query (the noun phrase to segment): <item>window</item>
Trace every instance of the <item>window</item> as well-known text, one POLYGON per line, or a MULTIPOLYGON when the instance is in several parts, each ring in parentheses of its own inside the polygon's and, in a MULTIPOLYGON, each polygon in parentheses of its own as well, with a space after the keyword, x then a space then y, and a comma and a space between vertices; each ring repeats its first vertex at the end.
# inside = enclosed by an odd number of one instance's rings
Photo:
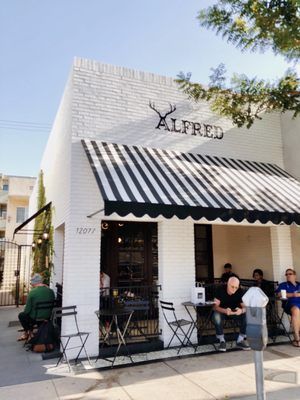
POLYGON ((5 219, 6 217, 7 206, 3 204, 0 204, 0 218, 5 219))
POLYGON ((195 224, 194 227, 195 253, 196 281, 203 281, 210 282, 213 278, 213 266, 212 243, 212 230, 210 225, 205 225, 195 224))
POLYGON ((27 209, 24 207, 17 207, 16 214, 16 221, 17 223, 21 223, 24 222, 27 217, 27 209))
POLYGON ((3 184, 3 188, 2 186, 3 191, 8 191, 9 187, 9 185, 7 184, 3 184))

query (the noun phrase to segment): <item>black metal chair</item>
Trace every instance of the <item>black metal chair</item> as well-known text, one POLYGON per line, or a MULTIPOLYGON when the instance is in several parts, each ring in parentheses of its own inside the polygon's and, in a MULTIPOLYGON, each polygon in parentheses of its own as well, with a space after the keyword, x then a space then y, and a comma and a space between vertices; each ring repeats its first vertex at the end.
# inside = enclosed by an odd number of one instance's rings
POLYGON ((168 344, 167 348, 169 348, 174 338, 177 338, 180 343, 180 346, 177 352, 178 355, 182 348, 189 345, 189 346, 193 347, 196 352, 197 347, 190 340, 191 333, 195 324, 194 321, 183 319, 178 319, 176 315, 175 309, 173 303, 160 300, 160 303, 164 318, 167 323, 173 334, 168 344))
POLYGON ((291 327, 291 314, 286 307, 287 305, 287 300, 281 300, 281 305, 282 309, 281 314, 279 317, 279 323, 282 328, 285 335, 289 338, 290 342, 292 342, 292 339, 290 335, 291 327), (286 329, 285 325, 283 320, 284 320, 285 315, 287 316, 289 323, 289 329, 286 329))
POLYGON ((91 365, 90 359, 85 348, 85 344, 91 332, 86 332, 80 331, 78 324, 77 317, 77 306, 73 305, 74 306, 58 307, 53 309, 52 319, 54 326, 58 327, 62 319, 68 318, 72 327, 69 328, 69 332, 62 335, 60 335, 60 342, 62 351, 57 362, 56 367, 63 359, 67 362, 70 372, 71 368, 67 351, 75 349, 79 349, 77 355, 74 359, 76 365, 81 354, 84 350, 87 359, 90 365, 91 365), (69 347, 69 343, 74 339, 81 342, 72 347, 69 347))
POLYGON ((41 301, 36 303, 35 308, 35 318, 34 318, 37 324, 38 324, 46 320, 50 320, 52 315, 53 308, 55 307, 56 303, 56 301, 54 300, 52 301, 41 301), (49 317, 47 318, 42 318, 40 315, 40 311, 44 312, 44 311, 48 310, 49 317))

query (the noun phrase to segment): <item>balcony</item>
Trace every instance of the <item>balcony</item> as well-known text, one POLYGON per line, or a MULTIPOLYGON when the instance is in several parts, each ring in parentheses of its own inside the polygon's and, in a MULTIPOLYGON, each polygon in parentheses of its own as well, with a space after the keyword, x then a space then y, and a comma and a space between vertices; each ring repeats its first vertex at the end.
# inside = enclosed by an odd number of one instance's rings
POLYGON ((0 204, 7 204, 8 200, 8 191, 0 190, 0 204))
POLYGON ((0 230, 5 230, 6 226, 6 217, 4 216, 0 216, 0 230))

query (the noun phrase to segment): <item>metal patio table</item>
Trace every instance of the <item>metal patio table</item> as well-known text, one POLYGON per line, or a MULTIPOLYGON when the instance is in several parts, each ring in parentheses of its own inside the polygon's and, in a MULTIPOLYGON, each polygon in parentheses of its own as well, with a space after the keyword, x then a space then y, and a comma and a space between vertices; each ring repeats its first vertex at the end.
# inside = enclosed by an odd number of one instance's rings
POLYGON ((193 322, 193 326, 189 335, 189 337, 191 337, 195 329, 197 330, 198 338, 198 340, 202 338, 203 334, 203 333, 208 326, 210 320, 212 315, 214 303, 213 301, 209 301, 202 303, 194 303, 190 301, 186 302, 181 303, 185 308, 189 316, 193 322), (204 319, 203 323, 199 324, 198 325, 197 317, 198 313, 196 312, 200 309, 207 309, 208 311, 207 315, 204 319), (194 308, 195 312, 195 317, 194 317, 189 309, 194 308))
MULTIPOLYGON (((112 368, 119 353, 121 348, 124 347, 127 355, 133 364, 133 361, 131 356, 125 339, 126 333, 132 317, 134 310, 123 307, 112 307, 114 308, 105 309, 95 312, 98 317, 100 326, 102 322, 103 317, 109 317, 110 319, 109 325, 105 328, 105 332, 103 340, 102 347, 106 344, 110 344, 109 341, 112 334, 112 330, 115 329, 117 340, 118 345, 112 361, 104 358, 112 363, 112 368), (122 326, 120 323, 122 320, 122 326)), ((98 356, 95 362, 100 358, 98 356)), ((104 332, 102 326, 101 331, 104 332)))

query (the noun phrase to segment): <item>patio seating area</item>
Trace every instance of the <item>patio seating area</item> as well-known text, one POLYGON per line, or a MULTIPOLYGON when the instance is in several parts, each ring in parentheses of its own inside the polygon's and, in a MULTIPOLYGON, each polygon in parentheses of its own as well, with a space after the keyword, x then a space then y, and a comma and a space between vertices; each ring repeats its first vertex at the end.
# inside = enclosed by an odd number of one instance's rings
MULTIPOLYGON (((214 353, 217 351, 215 329, 211 319, 213 307, 213 299, 217 289, 221 284, 217 279, 216 282, 204 284, 207 304, 203 306, 187 302, 181 303, 186 312, 182 319, 176 321, 177 326, 170 320, 169 328, 175 326, 176 334, 173 333, 173 339, 177 337, 179 331, 181 340, 178 346, 177 341, 172 340, 164 345, 160 337, 159 314, 164 311, 162 307, 165 303, 160 300, 161 286, 107 287, 106 296, 100 296, 100 305, 99 310, 95 310, 95 316, 99 322, 99 353, 97 359, 92 362, 92 367, 105 368, 119 365, 148 362, 155 360, 185 356, 214 353), (196 329, 198 340, 195 344, 190 340, 196 329), (192 305, 194 309, 194 314, 190 312, 192 305)), ((269 336, 269 345, 284 343, 291 341, 290 333, 283 323, 281 303, 274 297, 270 298, 267 308, 267 321, 269 336)), ((228 324, 224 326, 225 340, 231 343, 229 351, 237 350, 235 344, 239 329, 236 324, 228 324)), ((241 286, 245 291, 255 283, 251 280, 241 280, 241 286)), ((83 345, 78 357, 84 359, 88 356, 82 353, 83 345)), ((65 354, 63 347, 61 353, 52 354, 57 357, 65 354)), ((62 289, 59 293, 59 302, 62 302, 62 289)), ((172 302, 171 311, 177 312, 176 308, 172 302)), ((270 282, 275 290, 278 282, 270 282)), ((51 355, 44 355, 49 358, 51 355)))
MULTIPOLYGON (((165 350, 162 343, 158 339, 147 340, 148 346, 145 348, 137 346, 139 337, 141 342, 144 340, 141 333, 145 331, 137 332, 136 324, 140 322, 137 319, 132 325, 133 332, 129 332, 125 339, 127 344, 131 359, 127 355, 122 345, 121 350, 116 356, 116 350, 117 342, 103 347, 99 354, 98 359, 91 359, 91 366, 88 361, 82 358, 76 367, 72 361, 71 368, 73 372, 79 369, 89 370, 95 368, 104 369, 110 369, 114 358, 114 367, 123 366, 137 365, 150 362, 162 360, 170 360, 179 358, 192 357, 202 355, 216 354, 216 349, 214 345, 215 336, 213 330, 205 332, 203 339, 196 348, 191 346, 186 346, 182 347, 178 355, 179 346, 171 347, 165 350), (135 336, 131 337, 132 336, 135 332, 135 336), (211 337, 211 342, 208 341, 211 337)), ((279 333, 276 337, 276 344, 270 336, 268 346, 284 344, 289 342, 289 338, 285 335, 279 333)), ((38 356, 50 361, 48 365, 56 366, 58 353, 41 354, 38 356)), ((35 355, 30 352, 26 352, 22 345, 13 344, 18 347, 25 357, 35 358, 39 355, 35 355)), ((240 351, 233 344, 228 351, 240 351)), ((143 330, 147 325, 147 319, 143 319, 143 330)), ((14 319, 17 320, 17 309, 14 310, 14 319)), ((58 368, 68 369, 68 365, 66 364, 58 368)), ((14 329, 17 337, 17 325, 14 329)), ((150 319, 150 327, 154 325, 150 319)))
MULTIPOLYGON (((130 363, 181 355, 211 353, 216 351, 216 343, 215 328, 211 320, 212 304, 207 307, 200 306, 196 307, 196 321, 192 320, 191 314, 186 313, 186 319, 188 328, 194 325, 198 333, 198 341, 195 347, 189 340, 191 331, 186 333, 184 340, 185 344, 181 343, 173 348, 174 343, 164 347, 159 337, 160 333, 158 321, 159 312, 164 311, 160 308, 159 301, 160 286, 138 286, 134 287, 114 287, 108 288, 110 295, 101 299, 100 306, 103 314, 99 321, 99 330, 100 334, 98 366, 107 367, 107 359, 114 358, 118 347, 118 356, 114 361, 114 365, 130 363), (104 312, 117 308, 130 308, 133 312, 124 334, 124 325, 126 321, 119 317, 118 323, 124 335, 126 346, 120 346, 117 329, 110 329, 108 342, 107 327, 110 321, 104 312), (132 356, 132 360, 128 358, 128 352, 132 356)), ((267 309, 267 323, 269 335, 269 345, 289 342, 291 338, 289 330, 285 326, 282 320, 281 302, 276 299, 274 294, 270 299, 267 309)), ((231 342, 230 350, 235 350, 235 341, 238 335, 238 325, 230 323, 224 325, 225 338, 231 342)), ((213 282, 204 284, 207 302, 211 303, 218 288, 222 284, 218 278, 213 282)), ((241 288, 246 291, 250 287, 255 286, 255 280, 241 279, 241 288)), ((270 281, 274 292, 277 286, 277 282, 270 281)))

